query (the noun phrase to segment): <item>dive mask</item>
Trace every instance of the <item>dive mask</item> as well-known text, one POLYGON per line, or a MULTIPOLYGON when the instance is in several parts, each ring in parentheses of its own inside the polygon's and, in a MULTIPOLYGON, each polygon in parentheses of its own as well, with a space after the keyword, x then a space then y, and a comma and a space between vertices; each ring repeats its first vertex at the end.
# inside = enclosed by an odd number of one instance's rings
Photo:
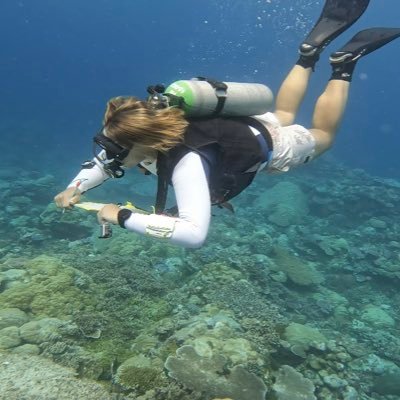
POLYGON ((102 164, 105 171, 111 176, 115 178, 119 178, 124 175, 124 171, 121 167, 130 150, 127 149, 121 146, 103 134, 101 130, 93 139, 93 149, 94 157, 102 164), (104 158, 98 155, 97 146, 104 150, 106 157, 104 158))

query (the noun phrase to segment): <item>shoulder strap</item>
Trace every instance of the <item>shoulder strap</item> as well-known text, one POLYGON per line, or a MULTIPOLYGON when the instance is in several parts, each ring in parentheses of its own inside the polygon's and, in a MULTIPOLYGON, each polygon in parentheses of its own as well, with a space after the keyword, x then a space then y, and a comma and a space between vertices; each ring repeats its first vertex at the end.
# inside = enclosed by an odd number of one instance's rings
POLYGON ((157 162, 157 174, 158 178, 157 185, 157 192, 155 206, 155 214, 161 214, 165 209, 168 192, 168 181, 167 172, 166 157, 163 153, 158 153, 157 162))
MULTIPOLYGON (((159 214, 164 212, 165 209, 168 192, 169 181, 170 179, 168 168, 168 163, 167 156, 163 154, 159 153, 157 159, 157 174, 158 178, 157 185, 157 190, 155 206, 155 213, 159 214)), ((184 144, 182 145, 187 148, 187 149, 198 154, 204 161, 208 163, 211 169, 213 164, 212 160, 207 153, 188 145, 184 144)))

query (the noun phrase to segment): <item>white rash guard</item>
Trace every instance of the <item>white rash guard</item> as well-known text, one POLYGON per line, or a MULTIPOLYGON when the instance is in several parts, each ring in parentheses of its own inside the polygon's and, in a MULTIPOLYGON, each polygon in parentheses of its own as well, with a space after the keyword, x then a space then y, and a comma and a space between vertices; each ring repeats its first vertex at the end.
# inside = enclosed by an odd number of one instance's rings
MULTIPOLYGON (((90 168, 83 168, 67 187, 78 187, 81 193, 83 193, 95 187, 100 185, 110 177, 105 171, 101 162, 95 158, 91 161, 96 164, 90 168)), ((103 150, 98 154, 98 158, 102 160, 106 160, 105 150, 103 150)))
MULTIPOLYGON (((208 171, 207 164, 203 163, 200 156, 194 152, 190 152, 183 157, 178 163, 174 169, 172 175, 172 183, 174 190, 178 208, 179 216, 175 217, 161 216, 164 218, 175 220, 175 224, 171 221, 173 229, 169 238, 171 242, 189 248, 196 248, 201 247, 205 240, 207 235, 211 216, 211 204, 207 178, 208 171)), ((127 229, 138 233, 145 234, 151 221, 151 216, 143 214, 134 213, 124 222, 127 229)))
MULTIPOLYGON (((201 247, 207 237, 211 216, 211 203, 207 177, 209 173, 209 167, 207 163, 202 161, 201 157, 197 153, 191 152, 183 157, 178 163, 174 169, 172 175, 172 183, 174 190, 178 208, 179 217, 159 216, 158 218, 166 218, 166 224, 172 226, 171 233, 168 237, 170 242, 188 248, 197 248, 201 247)), ((96 164, 93 168, 81 170, 68 187, 76 187, 79 181, 79 189, 84 192, 99 185, 109 178, 109 177, 102 167, 102 164, 96 160, 94 160, 96 164)), ((150 215, 133 213, 125 222, 125 228, 131 231, 146 235, 153 221, 154 215, 150 215)))

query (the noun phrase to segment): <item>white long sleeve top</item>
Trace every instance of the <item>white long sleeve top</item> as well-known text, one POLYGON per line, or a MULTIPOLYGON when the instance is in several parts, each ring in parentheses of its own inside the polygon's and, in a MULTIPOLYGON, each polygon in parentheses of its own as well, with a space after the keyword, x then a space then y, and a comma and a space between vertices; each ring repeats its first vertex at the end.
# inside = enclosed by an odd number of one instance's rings
MULTIPOLYGON (((211 216, 211 203, 208 183, 209 167, 207 163, 203 162, 200 156, 194 152, 188 152, 177 164, 172 173, 172 184, 175 194, 178 210, 178 217, 161 216, 167 218, 173 227, 172 233, 167 240, 175 244, 188 248, 196 248, 201 247, 207 237, 211 216)), ((68 187, 76 187, 78 182, 80 191, 84 192, 93 188, 103 183, 109 176, 105 171, 102 163, 94 159, 95 165, 91 168, 81 170, 68 187)), ((152 222, 152 215, 133 213, 125 222, 125 228, 136 233, 145 234, 152 222)), ((104 153, 99 155, 104 157, 104 153)))

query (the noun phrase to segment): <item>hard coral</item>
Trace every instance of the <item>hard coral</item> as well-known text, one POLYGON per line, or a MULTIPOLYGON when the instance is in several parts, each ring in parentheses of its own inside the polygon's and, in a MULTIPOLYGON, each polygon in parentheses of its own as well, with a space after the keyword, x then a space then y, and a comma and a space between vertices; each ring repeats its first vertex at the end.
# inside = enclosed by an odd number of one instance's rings
POLYGON ((151 389, 163 386, 165 379, 163 375, 162 368, 154 361, 142 355, 138 355, 130 358, 120 365, 117 371, 115 378, 114 377, 115 382, 127 389, 136 389, 140 392, 144 392, 151 389))
POLYGON ((282 247, 276 246, 274 253, 274 259, 276 266, 277 270, 282 271, 287 275, 292 282, 298 285, 303 286, 309 286, 319 284, 323 282, 323 278, 321 274, 317 271, 311 263, 307 263, 300 258, 295 256, 291 254, 282 247))
MULTIPOLYGON (((67 317, 74 311, 82 309, 89 306, 95 306, 96 300, 93 299, 93 295, 83 291, 75 285, 75 279, 79 274, 78 270, 64 264, 55 258, 45 256, 41 256, 29 261, 23 266, 28 275, 23 283, 18 283, 3 291, 0 295, 0 307, 4 308, 11 307, 17 307, 22 310, 31 312, 36 316, 56 317, 60 318, 67 317)), ((89 285, 91 292, 95 289, 92 285, 89 285)))
POLYGON ((228 396, 236 400, 264 400, 267 392, 267 388, 262 380, 255 375, 247 371, 242 366, 236 366, 231 370, 227 370, 225 358, 219 355, 214 355, 211 357, 202 357, 197 354, 193 347, 185 345, 178 349, 175 356, 169 356, 165 363, 165 367, 169 372, 169 376, 175 379, 189 389, 199 392, 203 392, 206 397, 203 399, 211 399, 217 396, 228 396))
POLYGON ((281 227, 286 227, 300 222, 308 213, 307 198, 298 185, 290 182, 280 182, 270 189, 260 194, 254 205, 257 207, 268 211, 268 220, 281 227))
POLYGON ((311 380, 305 378, 302 374, 298 372, 293 368, 288 365, 284 365, 279 369, 275 384, 273 385, 273 389, 275 393, 277 400, 315 400, 317 399, 313 393, 314 393, 315 388, 311 380))

